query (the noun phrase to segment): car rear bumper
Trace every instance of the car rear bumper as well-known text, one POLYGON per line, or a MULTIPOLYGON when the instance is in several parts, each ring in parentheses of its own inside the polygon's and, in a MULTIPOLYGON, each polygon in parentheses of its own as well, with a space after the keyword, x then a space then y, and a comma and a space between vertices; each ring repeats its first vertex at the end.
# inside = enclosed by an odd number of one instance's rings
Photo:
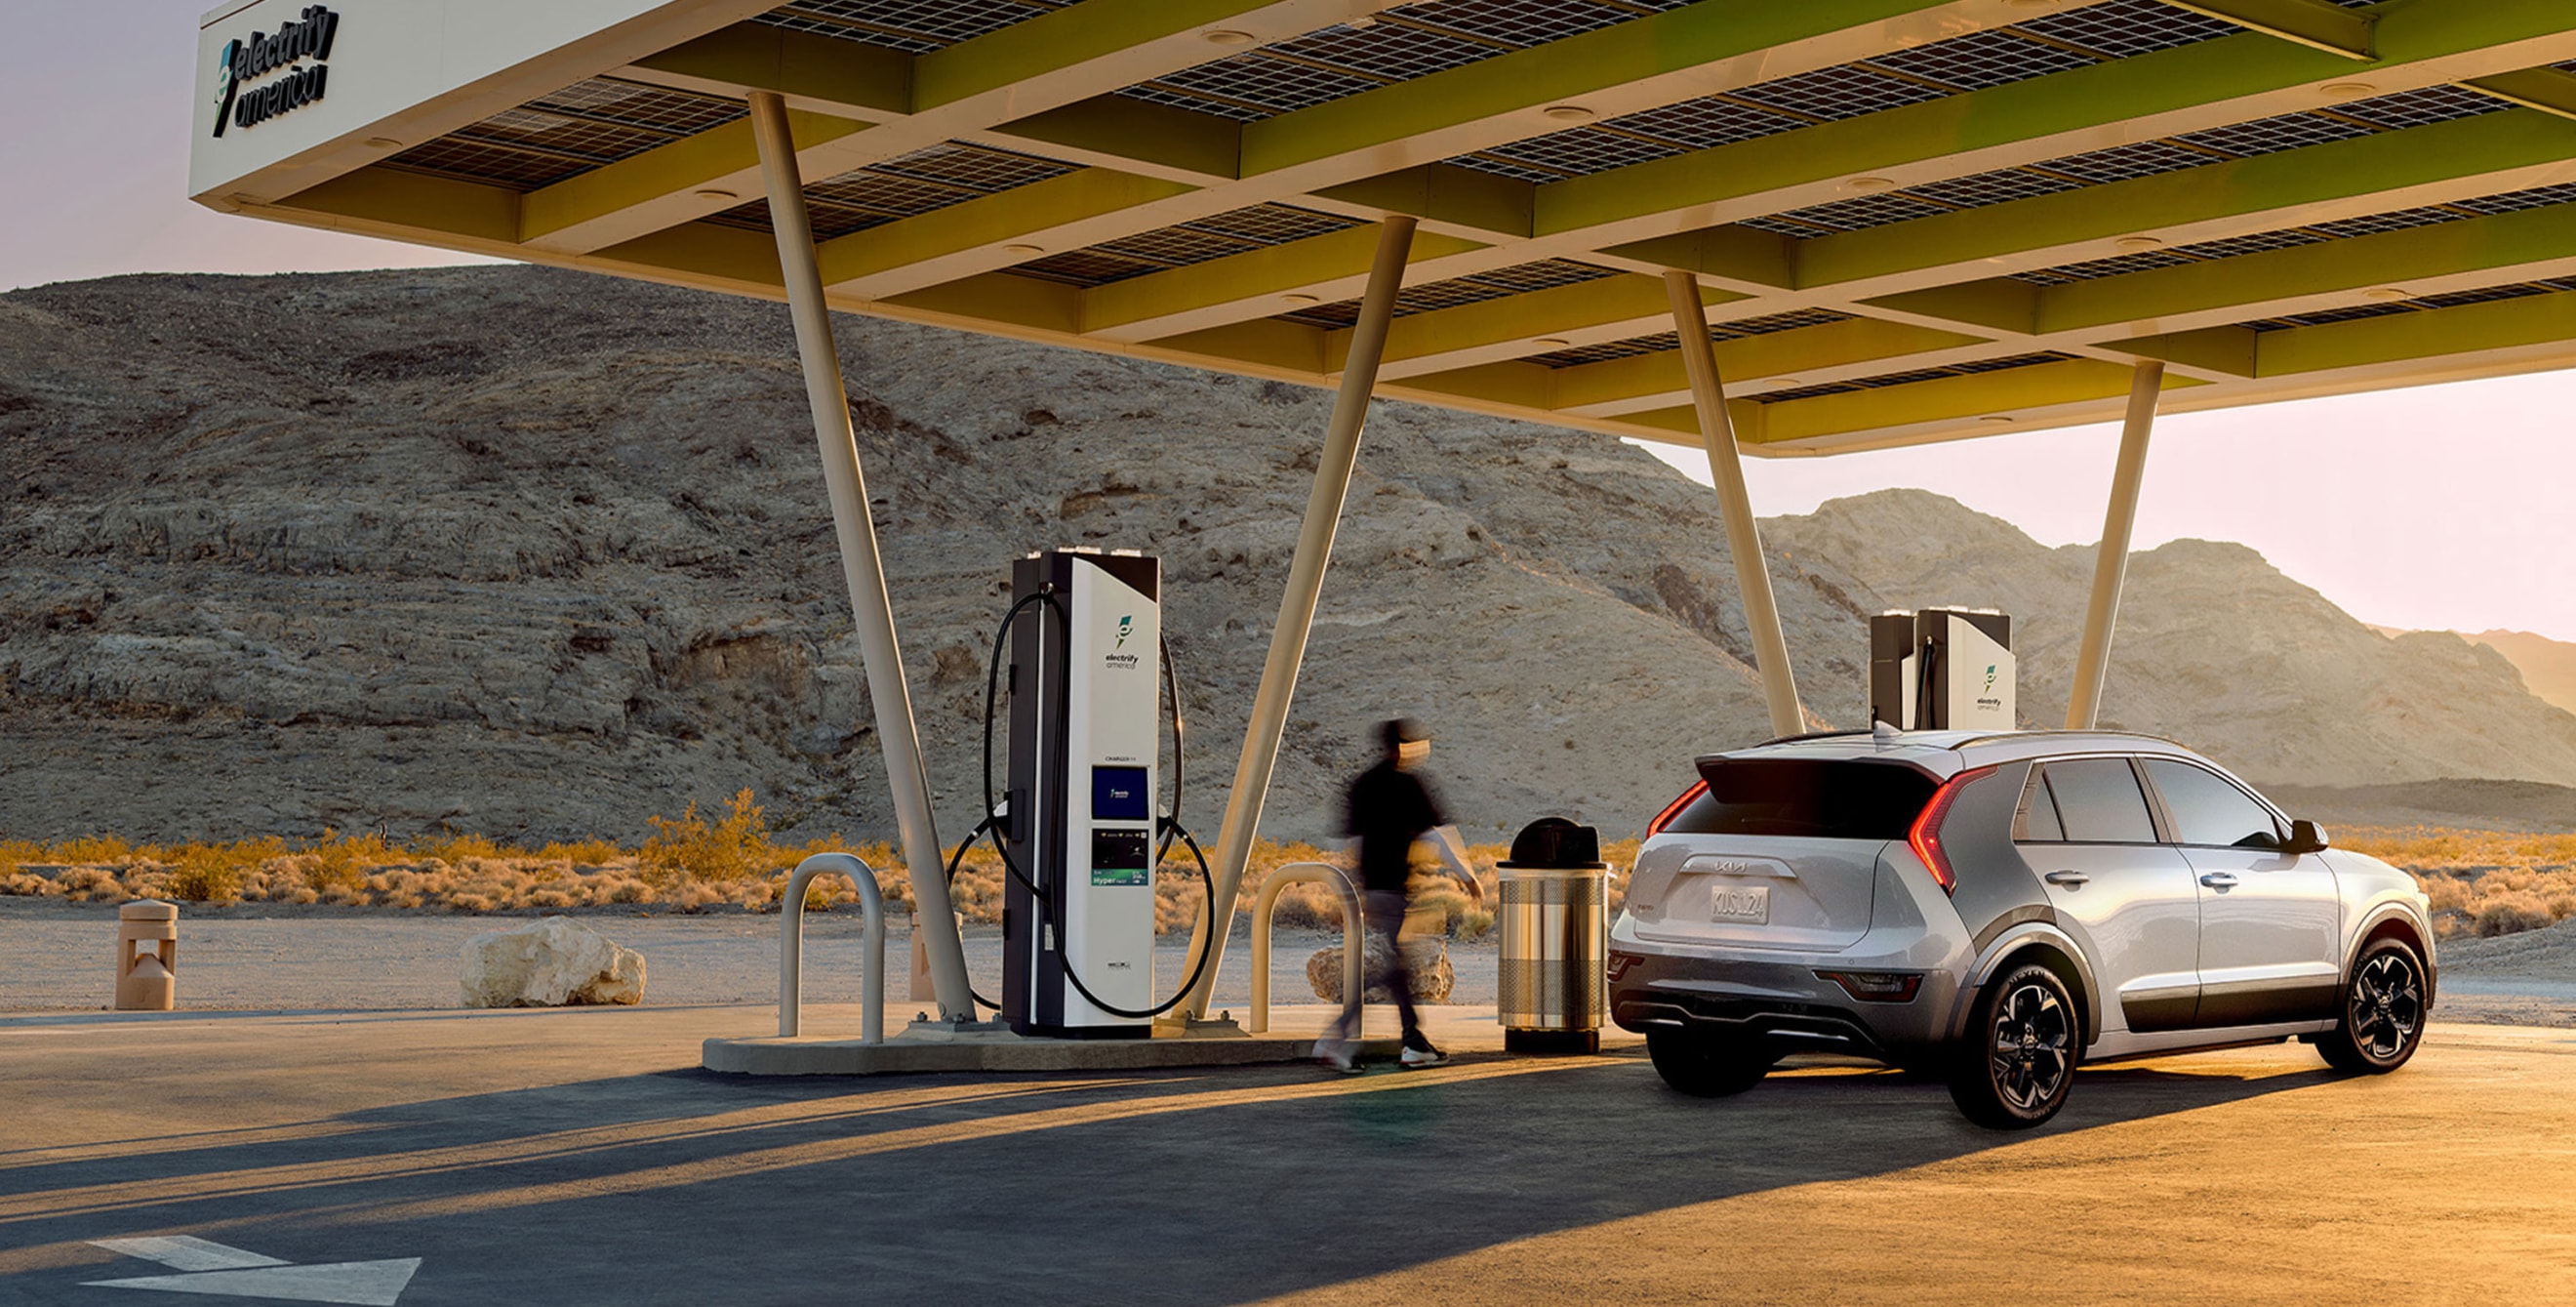
POLYGON ((1948 966, 1926 966, 1920 933, 1900 949, 1871 948, 1867 937, 1852 951, 1800 955, 1649 943, 1614 932, 1611 947, 1610 1015, 1620 1028, 1643 1033, 1683 1030, 1761 1041, 1770 1052, 1839 1052, 1908 1066, 1932 1061, 1951 1032, 1963 976, 1948 966), (1826 973, 1879 972, 1920 975, 1919 988, 1905 1001, 1859 1000, 1826 973))

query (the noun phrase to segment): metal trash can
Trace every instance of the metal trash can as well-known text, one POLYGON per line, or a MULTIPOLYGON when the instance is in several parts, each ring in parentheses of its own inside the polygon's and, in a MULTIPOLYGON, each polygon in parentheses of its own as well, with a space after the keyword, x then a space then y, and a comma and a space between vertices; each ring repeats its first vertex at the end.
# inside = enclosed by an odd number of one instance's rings
POLYGON ((1500 880, 1498 1014, 1508 1051, 1557 1054, 1596 1053, 1607 1005, 1605 980, 1607 864, 1599 861, 1597 831, 1562 818, 1545 818, 1526 827, 1513 841, 1510 859, 1496 865, 1500 880))

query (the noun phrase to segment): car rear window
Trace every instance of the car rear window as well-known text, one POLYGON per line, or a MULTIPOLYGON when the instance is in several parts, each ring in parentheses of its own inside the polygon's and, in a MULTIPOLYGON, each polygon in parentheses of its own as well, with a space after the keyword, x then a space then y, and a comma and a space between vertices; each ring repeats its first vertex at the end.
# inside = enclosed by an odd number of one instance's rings
POLYGON ((1662 827, 1665 833, 1763 835, 1880 840, 1902 839, 1937 787, 1936 779, 1907 764, 1858 760, 1769 759, 1711 759, 1699 765, 1708 790, 1687 805, 1662 827))

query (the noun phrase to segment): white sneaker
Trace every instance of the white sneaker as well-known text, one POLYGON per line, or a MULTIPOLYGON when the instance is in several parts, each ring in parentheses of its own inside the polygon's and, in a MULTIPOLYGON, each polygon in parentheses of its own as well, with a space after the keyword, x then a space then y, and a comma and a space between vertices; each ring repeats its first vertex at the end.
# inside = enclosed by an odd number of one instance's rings
POLYGON ((1447 1054, 1437 1049, 1427 1046, 1419 1049, 1408 1047, 1402 1050, 1398 1064, 1405 1069, 1416 1069, 1441 1065, 1448 1060, 1447 1054))
POLYGON ((1317 1062, 1327 1068, 1343 1074, 1359 1074, 1362 1070, 1356 1063, 1347 1041, 1338 1038, 1326 1037, 1318 1040, 1315 1046, 1315 1055, 1317 1062))

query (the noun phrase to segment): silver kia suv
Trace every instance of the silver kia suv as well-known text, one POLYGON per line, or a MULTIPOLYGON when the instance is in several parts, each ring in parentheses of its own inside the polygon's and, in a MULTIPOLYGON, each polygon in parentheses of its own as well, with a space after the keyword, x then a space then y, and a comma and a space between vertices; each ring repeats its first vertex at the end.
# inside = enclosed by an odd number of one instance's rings
POLYGON ((2409 875, 2365 855, 2332 848, 2314 823, 2293 820, 2223 769, 2167 740, 2116 732, 1896 732, 1885 729, 1786 739, 1697 760, 1700 779, 1652 823, 1610 938, 1608 969, 1613 1020, 1646 1035, 1654 1067, 1674 1089, 1706 1097, 1745 1091, 1782 1057, 1799 1051, 1853 1054, 1945 1076, 1960 1110, 1983 1126, 2023 1129, 2049 1120, 2066 1101, 2077 1063, 2299 1038, 2347 1072, 2392 1072, 2417 1049, 2434 992, 2435 960, 2428 901, 2409 875))

